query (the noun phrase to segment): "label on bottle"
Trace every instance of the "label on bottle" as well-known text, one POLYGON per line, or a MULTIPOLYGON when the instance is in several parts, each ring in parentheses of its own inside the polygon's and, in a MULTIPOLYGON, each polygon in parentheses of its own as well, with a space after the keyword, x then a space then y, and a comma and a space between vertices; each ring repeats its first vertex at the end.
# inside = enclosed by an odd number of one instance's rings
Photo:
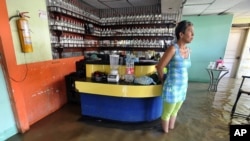
POLYGON ((126 67, 126 74, 134 74, 134 67, 126 67))

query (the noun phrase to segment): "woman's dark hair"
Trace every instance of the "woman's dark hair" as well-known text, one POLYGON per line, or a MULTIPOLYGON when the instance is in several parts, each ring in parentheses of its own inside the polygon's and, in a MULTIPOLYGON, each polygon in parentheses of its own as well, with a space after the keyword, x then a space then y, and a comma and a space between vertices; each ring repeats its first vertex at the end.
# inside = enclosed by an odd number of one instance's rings
POLYGON ((185 29, 186 31, 187 27, 192 26, 194 25, 190 22, 190 21, 184 20, 178 23, 176 28, 175 29, 175 35, 177 40, 180 38, 179 33, 182 32, 180 33, 185 33, 185 29))

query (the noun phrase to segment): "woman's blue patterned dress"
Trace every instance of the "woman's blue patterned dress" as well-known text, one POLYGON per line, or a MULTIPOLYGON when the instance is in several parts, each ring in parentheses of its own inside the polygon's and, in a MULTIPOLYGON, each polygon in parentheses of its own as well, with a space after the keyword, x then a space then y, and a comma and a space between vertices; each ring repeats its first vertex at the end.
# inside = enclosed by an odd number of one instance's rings
POLYGON ((163 89, 162 94, 163 100, 170 103, 174 103, 178 102, 183 101, 186 99, 186 94, 188 86, 188 69, 191 65, 190 56, 190 51, 188 51, 189 53, 188 58, 183 58, 180 53, 178 44, 174 44, 175 50, 175 54, 172 58, 167 66, 168 70, 166 76, 166 78, 163 84, 163 89))

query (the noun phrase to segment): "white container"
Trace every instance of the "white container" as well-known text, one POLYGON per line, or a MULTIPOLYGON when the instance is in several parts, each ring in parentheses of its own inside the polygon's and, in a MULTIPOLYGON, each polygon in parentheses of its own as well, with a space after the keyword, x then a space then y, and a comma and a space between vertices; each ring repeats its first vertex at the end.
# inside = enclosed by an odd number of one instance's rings
POLYGON ((110 65, 111 71, 114 70, 118 70, 119 66, 119 55, 113 54, 111 55, 110 56, 110 65))
POLYGON ((216 67, 216 62, 210 62, 208 66, 208 69, 215 69, 216 67))

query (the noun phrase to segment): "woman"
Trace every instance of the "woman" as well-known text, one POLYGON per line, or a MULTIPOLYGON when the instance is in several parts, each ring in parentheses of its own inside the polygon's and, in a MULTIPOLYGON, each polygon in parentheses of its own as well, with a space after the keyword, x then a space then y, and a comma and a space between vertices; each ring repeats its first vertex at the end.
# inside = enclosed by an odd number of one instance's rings
POLYGON ((162 127, 165 133, 168 133, 169 129, 173 129, 175 124, 177 114, 186 97, 186 95, 188 84, 188 69, 191 65, 190 56, 190 49, 185 45, 193 40, 194 33, 193 24, 190 22, 185 20, 180 22, 179 22, 175 30, 176 43, 167 48, 165 52, 157 65, 157 71, 159 78, 163 84, 162 92, 163 104, 163 110, 161 118, 162 122, 162 127), (167 67, 167 73, 165 78, 164 76, 164 68, 167 67))

